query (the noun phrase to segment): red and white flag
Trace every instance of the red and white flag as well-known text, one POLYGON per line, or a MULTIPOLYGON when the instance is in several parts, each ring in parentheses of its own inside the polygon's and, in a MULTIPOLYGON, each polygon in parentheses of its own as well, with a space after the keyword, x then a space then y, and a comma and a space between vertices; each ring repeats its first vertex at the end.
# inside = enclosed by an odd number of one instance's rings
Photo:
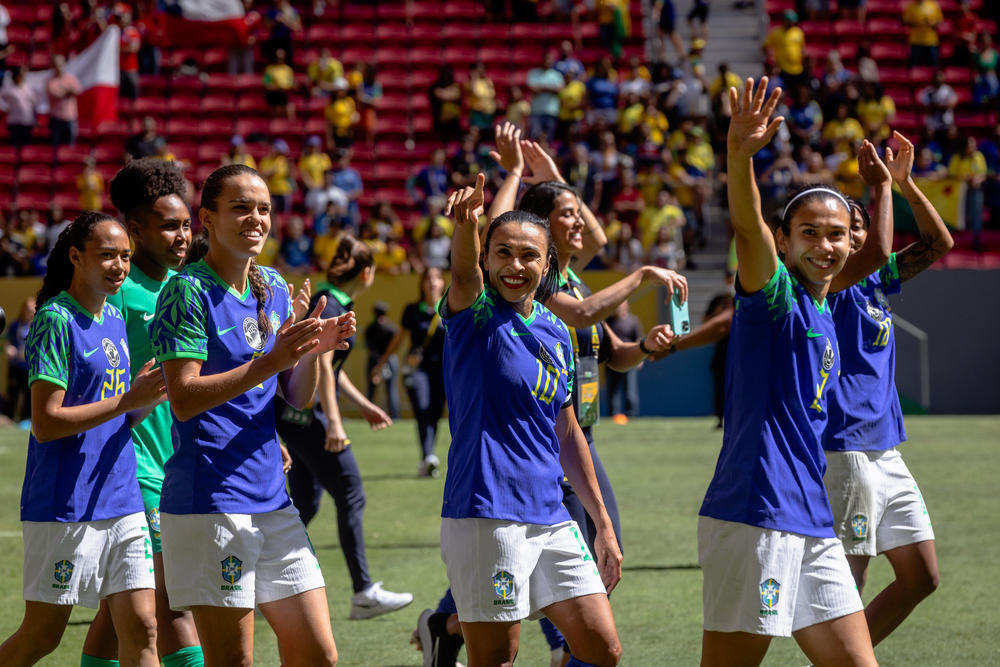
POLYGON ((175 47, 227 47, 246 43, 247 37, 243 6, 240 0, 176 0, 165 2, 167 43, 175 47))
MULTIPOLYGON (((83 51, 67 61, 65 71, 76 77, 80 84, 81 92, 77 99, 80 125, 96 126, 103 122, 116 120, 120 81, 119 58, 119 27, 111 25, 96 40, 83 51)), ((54 73, 50 70, 29 72, 26 76, 26 82, 36 91, 39 102, 35 109, 38 114, 47 114, 49 109, 46 84, 54 73)), ((9 73, 4 80, 4 85, 11 85, 11 77, 9 73)))

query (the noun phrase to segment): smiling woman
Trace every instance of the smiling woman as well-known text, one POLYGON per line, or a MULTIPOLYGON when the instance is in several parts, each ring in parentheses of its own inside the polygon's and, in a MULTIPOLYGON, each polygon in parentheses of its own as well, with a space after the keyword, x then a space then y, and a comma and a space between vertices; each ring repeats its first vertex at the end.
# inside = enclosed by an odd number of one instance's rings
POLYGON ((485 235, 485 251, 480 252, 477 222, 483 211, 483 175, 478 175, 475 187, 452 194, 447 209, 454 209, 456 225, 452 247, 452 282, 438 308, 445 331, 444 367, 452 436, 442 511, 441 548, 471 664, 507 664, 517 653, 521 619, 545 615, 563 632, 573 650, 571 665, 617 665, 621 649, 606 592, 616 585, 621 575, 621 553, 594 474, 592 460, 571 403, 574 372, 571 337, 565 325, 539 301, 554 288, 558 273, 558 257, 547 220, 525 211, 510 211, 493 219, 485 235), (561 478, 568 477, 596 525, 595 561, 562 503, 561 478))
POLYGON ((148 538, 129 424, 140 421, 164 396, 161 375, 147 366, 131 377, 125 327, 120 311, 105 300, 117 292, 131 268, 129 240, 122 223, 102 213, 88 212, 78 217, 60 235, 50 257, 50 267, 37 298, 38 310, 29 330, 26 351, 31 395, 32 425, 21 503, 25 551, 24 596, 26 603, 22 627, 0 647, 0 665, 32 665, 57 647, 74 604, 93 607, 105 598, 115 625, 121 629, 116 650, 122 665, 158 665, 148 538))
POLYGON ((160 294, 150 333, 157 361, 162 363, 179 445, 165 467, 161 507, 164 572, 172 608, 191 610, 208 664, 244 664, 252 662, 253 610, 257 606, 275 631, 284 664, 291 666, 334 665, 337 655, 330 624, 324 582, 305 530, 286 492, 274 413, 275 393, 300 410, 315 393, 320 355, 345 346, 354 329, 353 312, 329 320, 320 318, 326 300, 321 297, 310 315, 296 324, 288 285, 274 270, 255 265, 270 228, 270 195, 259 173, 241 165, 228 165, 213 172, 205 182, 199 216, 211 239, 205 257, 169 279, 160 294))

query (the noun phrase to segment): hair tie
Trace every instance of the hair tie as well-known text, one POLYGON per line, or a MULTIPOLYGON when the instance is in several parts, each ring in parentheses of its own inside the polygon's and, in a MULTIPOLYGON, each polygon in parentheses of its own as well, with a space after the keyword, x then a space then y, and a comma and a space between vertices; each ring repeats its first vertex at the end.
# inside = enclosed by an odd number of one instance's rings
POLYGON ((843 204, 850 215, 851 207, 846 198, 839 192, 834 189, 827 186, 817 186, 805 189, 796 195, 787 203, 782 212, 782 220, 786 219, 789 210, 793 203, 804 196, 817 192, 823 192, 828 193, 833 196, 843 204))

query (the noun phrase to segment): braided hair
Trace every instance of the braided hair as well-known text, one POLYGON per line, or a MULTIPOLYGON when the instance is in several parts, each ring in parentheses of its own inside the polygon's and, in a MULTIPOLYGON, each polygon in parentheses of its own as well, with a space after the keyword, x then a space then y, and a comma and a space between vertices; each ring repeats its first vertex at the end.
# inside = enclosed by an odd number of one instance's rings
POLYGON ((121 222, 112 216, 101 212, 88 211, 81 214, 61 232, 51 251, 42 285, 36 297, 36 307, 40 308, 49 300, 70 287, 74 273, 74 267, 69 257, 70 248, 74 247, 82 251, 97 225, 106 221, 112 221, 124 227, 121 222))
POLYGON ((515 209, 494 218, 488 227, 480 257, 480 265, 486 284, 491 286, 489 280, 489 275, 485 268, 484 259, 489 250, 492 237, 497 228, 509 223, 525 223, 537 226, 543 230, 547 243, 547 249, 545 253, 547 264, 547 268, 534 295, 534 300, 544 304, 558 289, 559 281, 559 271, 558 252, 552 237, 550 226, 548 220, 530 211, 515 209))
MULTIPOLYGON (((217 208, 218 200, 227 181, 233 178, 245 175, 264 180, 256 170, 241 164, 229 164, 218 168, 209 175, 203 186, 200 207, 213 211, 217 208)), ((258 327, 263 337, 272 333, 272 327, 265 309, 266 303, 272 294, 272 290, 265 280, 263 274, 255 260, 251 257, 248 275, 248 283, 257 305, 258 327)))

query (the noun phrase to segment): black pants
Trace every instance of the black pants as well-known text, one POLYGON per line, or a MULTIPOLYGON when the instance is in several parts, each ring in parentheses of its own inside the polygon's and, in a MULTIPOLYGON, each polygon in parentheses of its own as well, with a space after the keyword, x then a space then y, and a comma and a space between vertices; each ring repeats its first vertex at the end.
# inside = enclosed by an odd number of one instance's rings
POLYGON ((282 421, 280 411, 277 416, 277 431, 292 456, 293 463, 288 475, 291 499, 306 526, 317 513, 324 488, 333 498, 337 511, 338 537, 352 581, 354 593, 364 590, 372 584, 368 571, 363 534, 363 512, 366 500, 359 468, 350 446, 338 454, 324 450, 326 436, 324 426, 315 418, 307 427, 282 421))
POLYGON ((445 402, 445 393, 443 375, 443 370, 439 368, 426 368, 422 366, 413 370, 404 380, 417 424, 418 438, 422 459, 434 452, 438 421, 442 418, 445 402))
MULTIPOLYGON (((620 516, 613 488, 594 445, 591 441, 589 447, 596 477, 606 509, 611 520, 619 548, 624 552, 622 541, 620 516)), ((585 538, 589 548, 593 555, 596 532, 596 527, 569 482, 564 480, 562 485, 564 493, 563 505, 567 508, 573 520, 577 522, 585 538)))

